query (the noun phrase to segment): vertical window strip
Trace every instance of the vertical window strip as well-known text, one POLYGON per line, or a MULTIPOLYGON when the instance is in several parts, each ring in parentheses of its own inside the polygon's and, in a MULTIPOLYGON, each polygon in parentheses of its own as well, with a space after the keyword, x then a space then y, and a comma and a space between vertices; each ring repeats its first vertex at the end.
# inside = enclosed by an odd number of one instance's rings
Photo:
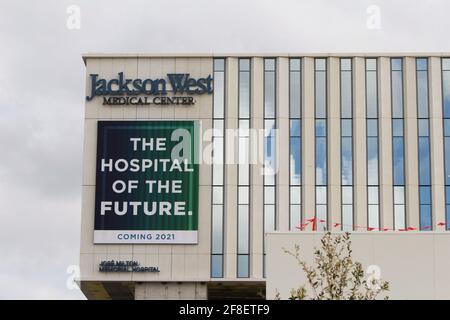
POLYGON ((224 120, 225 92, 225 59, 214 59, 213 65, 214 81, 213 114, 213 135, 212 139, 213 151, 212 178, 212 203, 211 256, 211 278, 223 278, 224 254, 224 144, 225 137, 224 132, 225 125, 224 120))
POLYGON ((250 167, 249 163, 250 145, 250 59, 247 58, 239 60, 239 75, 238 83, 239 89, 238 94, 239 98, 238 109, 238 186, 238 193, 237 197, 238 201, 238 218, 237 225, 238 231, 237 238, 237 277, 248 278, 250 273, 250 254, 249 250, 250 244, 250 167))
POLYGON ((327 96, 327 65, 327 59, 323 58, 316 58, 315 61, 315 185, 316 185, 315 189, 316 210, 315 214, 317 230, 326 230, 328 225, 327 202, 327 186, 328 182, 327 175, 327 96))
POLYGON ((353 112, 352 85, 352 60, 349 58, 340 58, 340 103, 341 125, 341 217, 342 225, 341 229, 344 231, 353 231, 353 145, 353 124, 352 126, 353 112))
POLYGON ((416 81, 418 134, 418 150, 419 184, 419 206, 420 230, 433 230, 431 191, 431 177, 430 146, 429 123, 429 101, 428 78, 428 58, 416 58, 416 81))
POLYGON ((403 58, 391 58, 391 107, 392 117, 391 121, 392 125, 392 157, 393 161, 392 165, 393 169, 393 195, 394 205, 393 209, 394 215, 394 230, 404 230, 406 226, 405 189, 405 163, 404 140, 404 114, 403 91, 403 58))
MULTIPOLYGON (((275 149, 276 113, 276 60, 273 58, 265 58, 264 61, 264 175, 263 182, 264 186, 263 191, 263 233, 269 232, 276 229, 276 197, 275 186, 276 158, 275 149)), ((263 275, 265 278, 266 270, 265 264, 266 258, 266 249, 265 238, 264 236, 263 245, 263 275)))
POLYGON ((377 74, 377 58, 366 58, 366 108, 367 154, 367 188, 368 210, 368 230, 375 230, 379 229, 379 174, 379 151, 378 118, 378 97, 377 74))
POLYGON ((289 107, 290 129, 289 152, 289 170, 290 174, 289 187, 290 216, 289 220, 290 230, 296 230, 301 223, 302 219, 301 210, 301 188, 302 174, 301 170, 302 164, 301 157, 302 159, 301 150, 302 143, 301 134, 301 59, 297 58, 291 58, 289 62, 289 107))
POLYGON ((450 231, 450 58, 442 58, 441 62, 442 66, 442 97, 443 105, 442 105, 444 136, 444 166, 445 195, 446 219, 446 229, 450 231))

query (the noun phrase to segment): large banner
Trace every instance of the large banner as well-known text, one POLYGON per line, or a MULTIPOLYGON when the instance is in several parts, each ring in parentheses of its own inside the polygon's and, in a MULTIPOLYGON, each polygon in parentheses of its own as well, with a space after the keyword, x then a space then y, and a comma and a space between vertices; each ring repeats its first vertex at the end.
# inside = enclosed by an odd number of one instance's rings
POLYGON ((198 145, 198 122, 194 121, 98 121, 98 130, 94 244, 95 243, 150 243, 193 244, 197 243, 198 218, 198 145))

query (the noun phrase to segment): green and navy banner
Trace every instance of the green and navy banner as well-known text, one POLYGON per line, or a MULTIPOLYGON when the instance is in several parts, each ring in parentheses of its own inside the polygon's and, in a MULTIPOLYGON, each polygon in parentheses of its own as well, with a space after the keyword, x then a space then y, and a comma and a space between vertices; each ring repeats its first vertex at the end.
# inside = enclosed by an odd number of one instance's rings
POLYGON ((148 243, 193 244, 197 243, 198 218, 198 121, 98 121, 96 189, 94 243, 148 243))

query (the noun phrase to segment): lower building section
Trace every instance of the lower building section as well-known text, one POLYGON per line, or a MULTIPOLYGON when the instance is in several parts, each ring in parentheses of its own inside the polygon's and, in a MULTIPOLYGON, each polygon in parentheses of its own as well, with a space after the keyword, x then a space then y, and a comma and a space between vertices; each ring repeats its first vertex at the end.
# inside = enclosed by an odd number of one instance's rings
MULTIPOLYGON (((389 282, 389 291, 387 295, 391 299, 450 299, 450 234, 445 232, 357 232, 351 234, 352 259, 361 263, 365 272, 365 277, 378 277, 389 282)), ((269 253, 267 257, 267 299, 273 299, 278 293, 281 299, 288 299, 291 290, 305 284, 311 295, 305 275, 295 258, 285 252, 285 250, 293 252, 296 244, 300 245, 300 258, 310 266, 314 266, 314 254, 315 248, 320 248, 323 233, 300 232, 292 233, 275 232, 267 234, 267 249, 269 253)))
POLYGON ((265 293, 266 289, 265 282, 259 281, 227 281, 221 282, 217 281, 205 282, 132 282, 112 281, 108 282, 102 281, 83 281, 79 284, 83 292, 89 300, 191 300, 203 300, 250 299, 252 300, 265 299, 265 293))

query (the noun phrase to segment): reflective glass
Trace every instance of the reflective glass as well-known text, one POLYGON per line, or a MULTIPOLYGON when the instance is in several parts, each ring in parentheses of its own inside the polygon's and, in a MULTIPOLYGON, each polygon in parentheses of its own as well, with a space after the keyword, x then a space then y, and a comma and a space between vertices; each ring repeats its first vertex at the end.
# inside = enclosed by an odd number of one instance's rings
POLYGON ((212 255, 211 258, 211 277, 214 278, 222 278, 223 276, 223 255, 212 255))
POLYGON ((404 141, 403 137, 393 137, 393 171, 393 184, 396 185, 404 185, 404 141))
POLYGON ((290 98, 290 117, 293 118, 300 118, 301 116, 301 89, 300 78, 301 80, 300 72, 290 72, 290 88, 289 92, 290 98))
POLYGON ((316 185, 326 185, 327 183, 327 157, 326 142, 326 138, 324 137, 320 137, 316 138, 316 148, 315 153, 316 157, 315 161, 316 163, 316 185))
POLYGON ((293 185, 297 185, 301 184, 301 138, 297 137, 292 137, 294 138, 290 138, 290 184, 293 185))

